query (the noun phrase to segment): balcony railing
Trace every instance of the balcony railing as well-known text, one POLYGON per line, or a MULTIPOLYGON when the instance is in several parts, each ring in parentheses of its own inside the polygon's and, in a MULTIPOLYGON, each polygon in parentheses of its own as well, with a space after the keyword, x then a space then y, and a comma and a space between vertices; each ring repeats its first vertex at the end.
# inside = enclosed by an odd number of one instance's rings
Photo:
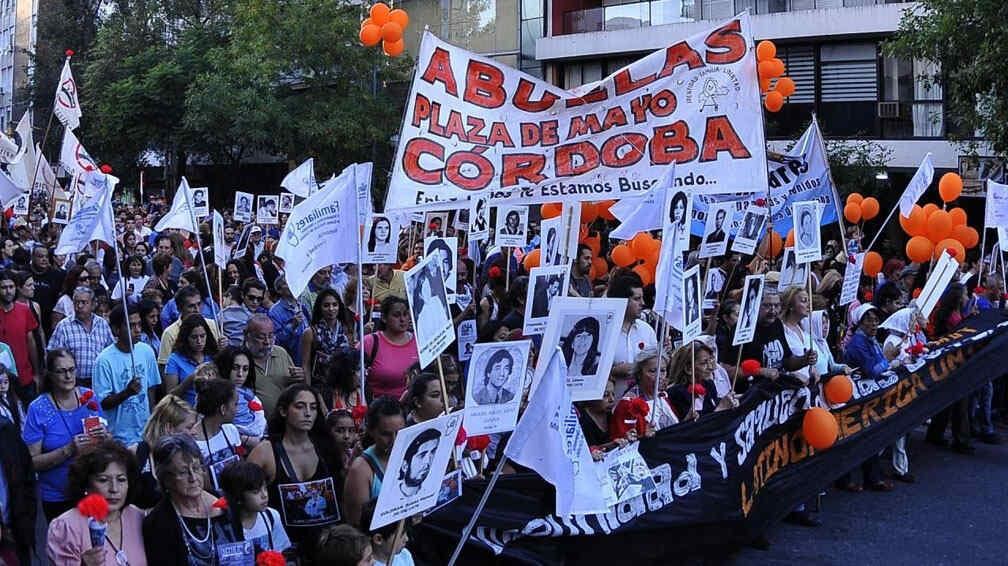
POLYGON ((563 28, 556 35, 578 33, 634 29, 651 26, 710 19, 726 18, 747 9, 753 14, 765 14, 820 9, 863 6, 896 3, 903 3, 903 0, 734 0, 734 5, 725 11, 722 2, 718 2, 719 11, 711 9, 709 0, 654 0, 615 4, 569 11, 564 14, 563 28))

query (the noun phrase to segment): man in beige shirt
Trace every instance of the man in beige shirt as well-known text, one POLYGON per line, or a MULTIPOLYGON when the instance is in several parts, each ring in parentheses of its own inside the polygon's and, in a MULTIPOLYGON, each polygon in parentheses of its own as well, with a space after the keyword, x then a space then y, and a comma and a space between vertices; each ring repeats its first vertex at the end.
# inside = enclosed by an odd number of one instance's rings
POLYGON ((378 264, 376 267, 376 275, 370 277, 366 280, 370 289, 371 297, 375 302, 380 303, 388 296, 397 296, 404 299, 406 298, 406 293, 403 272, 399 270, 395 270, 393 264, 378 264))
POLYGON ((244 345, 252 354, 256 370, 256 381, 255 392, 262 403, 267 418, 272 417, 279 396, 286 387, 295 383, 305 382, 305 373, 303 369, 296 366, 288 353, 281 347, 276 347, 273 321, 266 315, 256 314, 249 321, 244 333, 244 345))

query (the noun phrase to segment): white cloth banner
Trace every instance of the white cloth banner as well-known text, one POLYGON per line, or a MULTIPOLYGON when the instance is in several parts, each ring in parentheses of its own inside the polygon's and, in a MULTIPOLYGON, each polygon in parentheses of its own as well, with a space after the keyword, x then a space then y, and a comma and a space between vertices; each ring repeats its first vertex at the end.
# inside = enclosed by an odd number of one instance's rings
POLYGON ((67 129, 64 133, 60 156, 60 163, 70 176, 75 175, 82 176, 87 172, 97 170, 98 166, 96 162, 90 155, 82 145, 76 136, 71 130, 67 129))
POLYGON ((303 198, 307 198, 311 194, 317 191, 318 187, 315 176, 313 158, 308 158, 307 160, 287 174, 281 183, 281 187, 285 188, 290 192, 303 198))
MULTIPOLYGON (((15 163, 19 161, 24 157, 27 150, 31 148, 31 137, 25 140, 23 136, 23 129, 26 122, 26 118, 30 118, 30 112, 25 112, 18 124, 13 136, 8 136, 4 133, 0 131, 0 162, 9 163, 15 163)), ((29 123, 28 129, 29 137, 31 132, 29 123)))
POLYGON ((608 508, 606 493, 612 493, 613 489, 609 479, 600 475, 592 459, 568 390, 565 385, 567 370, 563 355, 559 348, 555 348, 547 360, 547 369, 530 396, 529 404, 519 420, 505 449, 505 456, 521 465, 531 468, 556 488, 556 505, 555 514, 559 517, 567 517, 574 514, 604 513, 608 508))
POLYGON ((371 198, 371 185, 373 165, 370 161, 365 163, 355 164, 355 183, 357 194, 357 200, 358 220, 360 225, 365 224, 366 219, 373 211, 373 206, 371 198))
POLYGON ((100 240, 112 246, 116 246, 116 232, 113 224, 112 201, 112 194, 119 179, 106 174, 107 182, 103 184, 103 188, 85 201, 74 213, 73 217, 64 228, 54 253, 60 255, 79 252, 87 246, 91 241, 100 240))
POLYGON ((54 170, 37 144, 35 147, 35 159, 33 167, 37 168, 37 175, 32 171, 31 175, 35 177, 34 191, 39 191, 43 190, 52 198, 52 192, 56 190, 56 198, 61 198, 68 199, 72 197, 72 193, 67 193, 59 186, 54 170))
POLYGON ((172 205, 170 209, 158 222, 154 228, 156 232, 160 232, 166 229, 171 228, 183 230, 191 233, 196 231, 196 226, 194 224, 194 216, 191 203, 191 189, 186 178, 183 177, 173 199, 172 205))
POLYGON ((295 296, 299 296, 307 286, 310 279, 319 269, 338 263, 357 262, 359 239, 355 177, 355 165, 350 165, 336 179, 328 182, 323 190, 317 192, 295 206, 286 224, 276 249, 276 254, 285 260, 285 273, 288 285, 295 296))
POLYGON ((66 57, 55 95, 53 110, 55 115, 68 130, 73 130, 77 128, 82 114, 79 104, 77 89, 70 67, 70 57, 66 57))
POLYGON ((7 174, 0 172, 0 203, 5 209, 24 192, 7 174))
POLYGON ((908 219, 912 211, 913 206, 926 191, 932 182, 935 171, 931 152, 928 152, 924 157, 919 167, 911 179, 906 188, 899 201, 900 214, 908 219))
POLYGON ((767 191, 765 140, 755 55, 748 13, 731 20, 650 54, 598 82, 567 91, 503 65, 499 61, 470 53, 425 32, 418 53, 417 72, 410 93, 393 169, 385 210, 428 208, 444 210, 446 202, 470 200, 488 191, 491 207, 507 201, 529 203, 615 199, 643 192, 657 181, 674 161, 684 182, 700 192, 767 191))
POLYGON ((1008 227, 1008 185, 997 183, 988 179, 988 183, 985 207, 985 228, 1002 227, 1008 227))

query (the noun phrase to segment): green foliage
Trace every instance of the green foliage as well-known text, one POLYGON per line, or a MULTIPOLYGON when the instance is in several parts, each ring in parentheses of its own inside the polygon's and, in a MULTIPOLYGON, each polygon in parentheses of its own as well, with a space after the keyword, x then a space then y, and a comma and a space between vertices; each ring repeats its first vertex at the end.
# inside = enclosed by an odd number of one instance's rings
POLYGON ((996 153, 1004 154, 1008 148, 1008 33, 1004 23, 1008 17, 1008 4, 1001 1, 985 0, 966 2, 958 0, 921 0, 911 9, 905 11, 895 38, 884 46, 889 55, 935 61, 942 71, 924 79, 943 85, 946 105, 946 114, 955 127, 949 130, 963 132, 969 137, 976 131, 982 131, 996 153))
POLYGON ((876 174, 885 169, 892 156, 892 150, 870 140, 827 140, 825 144, 833 180, 836 185, 837 191, 842 199, 852 192, 857 192, 867 195, 874 195, 877 184, 876 174))

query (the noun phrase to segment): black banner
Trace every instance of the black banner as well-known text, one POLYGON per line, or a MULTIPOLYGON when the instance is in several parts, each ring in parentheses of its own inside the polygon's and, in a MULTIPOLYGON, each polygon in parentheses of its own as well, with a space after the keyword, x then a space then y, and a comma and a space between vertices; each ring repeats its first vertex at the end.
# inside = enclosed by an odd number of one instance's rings
MULTIPOLYGON (((458 563, 493 564, 495 555, 508 564, 600 563, 605 560, 659 560, 681 556, 682 551, 745 543, 873 454, 879 452, 932 415, 974 391, 987 380, 1005 374, 1008 339, 1008 315, 1001 311, 988 311, 966 321, 961 328, 945 337, 918 363, 888 374, 881 380, 856 380, 854 399, 833 411, 840 425, 840 439, 830 448, 819 453, 806 444, 800 431, 804 410, 814 403, 816 394, 808 388, 787 389, 783 383, 769 383, 747 396, 741 407, 662 430, 654 438, 641 440, 639 450, 651 468, 656 489, 612 507, 608 513, 563 519, 553 516, 554 488, 534 474, 501 476, 458 563)), ((410 545, 418 555, 432 563, 446 563, 487 482, 467 482, 459 500, 424 519, 410 545)))

